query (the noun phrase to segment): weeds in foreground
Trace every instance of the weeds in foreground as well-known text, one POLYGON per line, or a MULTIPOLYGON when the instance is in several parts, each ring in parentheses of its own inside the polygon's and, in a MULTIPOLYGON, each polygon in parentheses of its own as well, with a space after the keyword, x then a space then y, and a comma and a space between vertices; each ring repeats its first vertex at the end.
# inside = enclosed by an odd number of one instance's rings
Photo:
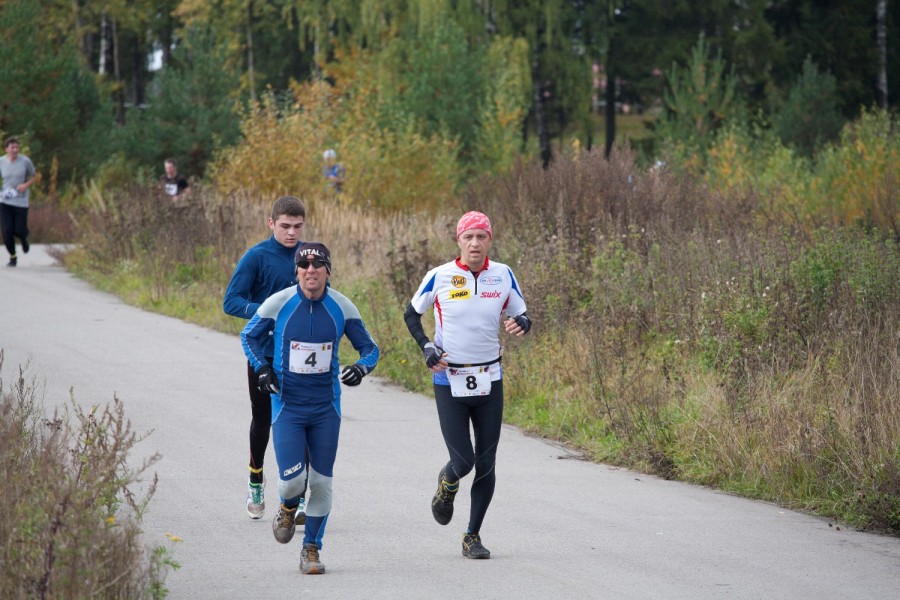
MULTIPOLYGON (((5 517, 0 521, 0 598, 163 598, 168 594, 163 582, 168 571, 178 567, 168 547, 148 552, 141 543, 141 517, 155 490, 156 479, 140 493, 136 491, 142 477, 157 459, 155 455, 136 468, 126 464, 127 454, 142 438, 133 432, 118 398, 109 406, 83 409, 73 399, 63 415, 43 416, 37 381, 21 367, 8 390, 0 376, 0 471, 4 483, 0 495, 5 517)), ((0 371, 4 358, 0 349, 0 371)))

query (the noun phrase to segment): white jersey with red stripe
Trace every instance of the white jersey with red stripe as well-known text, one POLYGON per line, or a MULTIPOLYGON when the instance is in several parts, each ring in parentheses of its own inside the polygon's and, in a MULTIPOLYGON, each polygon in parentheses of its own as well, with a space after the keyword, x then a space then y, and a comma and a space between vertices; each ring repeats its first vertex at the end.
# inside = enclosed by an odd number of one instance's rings
MULTIPOLYGON (((511 269, 503 263, 493 262, 486 258, 482 269, 475 274, 458 259, 429 270, 411 301, 413 307, 420 315, 433 305, 435 321, 434 343, 447 353, 446 362, 457 365, 475 365, 497 360, 501 352, 499 330, 502 312, 512 318, 526 312, 526 305, 520 288, 511 269)), ((492 381, 502 379, 502 370, 498 361, 490 367, 492 381)), ((448 385, 446 372, 434 374, 434 383, 448 385)))

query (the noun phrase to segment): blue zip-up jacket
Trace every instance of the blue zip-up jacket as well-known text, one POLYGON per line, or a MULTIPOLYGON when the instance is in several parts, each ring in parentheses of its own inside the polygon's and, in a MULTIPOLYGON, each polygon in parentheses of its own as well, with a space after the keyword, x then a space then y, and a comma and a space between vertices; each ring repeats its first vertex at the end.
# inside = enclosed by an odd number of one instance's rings
POLYGON ((274 346, 273 367, 279 382, 280 394, 271 394, 273 406, 273 420, 285 403, 315 404, 331 402, 340 415, 339 342, 345 334, 360 357, 357 362, 370 372, 376 367, 380 350, 367 330, 358 309, 346 296, 328 287, 320 298, 310 301, 296 285, 272 296, 265 301, 241 333, 242 344, 247 358, 256 372, 267 362, 263 346, 270 338, 274 346), (332 345, 330 367, 326 373, 296 373, 289 369, 292 342, 308 342, 332 345))
MULTIPOLYGON (((246 319, 252 318, 263 301, 275 293, 290 287, 296 283, 295 248, 288 248, 277 241, 274 236, 261 242, 247 250, 238 263, 224 295, 223 309, 226 314, 246 319)), ((265 356, 273 356, 272 344, 268 342, 264 347, 265 356)))

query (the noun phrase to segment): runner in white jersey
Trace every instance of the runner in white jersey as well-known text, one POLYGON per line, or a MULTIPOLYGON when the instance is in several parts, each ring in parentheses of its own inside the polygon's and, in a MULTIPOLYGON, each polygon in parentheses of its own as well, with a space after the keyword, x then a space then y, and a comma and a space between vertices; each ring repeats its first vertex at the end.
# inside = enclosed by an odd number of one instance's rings
POLYGON ((505 264, 490 261, 488 254, 493 239, 489 218, 480 212, 471 211, 462 216, 457 227, 457 243, 460 249, 460 257, 428 272, 408 306, 404 316, 408 329, 424 353, 426 364, 432 371, 436 403, 442 432, 451 458, 438 475, 438 488, 432 500, 432 513, 438 523, 445 525, 452 519, 454 498, 459 488, 459 480, 474 469, 475 475, 471 491, 471 507, 467 531, 463 537, 462 554, 468 558, 483 559, 490 557, 490 552, 481 544, 480 529, 494 492, 496 451, 502 423, 503 389, 499 331, 503 312, 508 316, 502 325, 507 334, 521 336, 530 330, 531 324, 521 290, 511 269, 505 264), (432 306, 436 322, 434 342, 429 340, 422 327, 421 315, 432 306), (470 422, 474 433, 474 448, 470 434, 470 422))

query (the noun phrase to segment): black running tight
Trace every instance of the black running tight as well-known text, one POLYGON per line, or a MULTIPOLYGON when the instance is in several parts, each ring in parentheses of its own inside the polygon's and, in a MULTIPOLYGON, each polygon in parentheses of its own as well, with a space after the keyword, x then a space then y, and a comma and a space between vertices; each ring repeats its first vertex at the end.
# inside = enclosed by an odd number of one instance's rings
POLYGON ((267 447, 270 437, 271 419, 271 400, 269 394, 258 389, 258 376, 248 361, 248 383, 252 414, 249 436, 250 448, 250 467, 254 469, 262 469, 267 447))
POLYGON ((496 451, 500 436, 503 412, 503 389, 502 380, 492 382, 492 392, 486 396, 452 397, 449 385, 433 385, 441 430, 450 455, 450 460, 445 471, 448 477, 462 478, 474 469, 475 475, 471 490, 471 507, 468 528, 469 532, 479 532, 494 492, 496 451), (470 435, 470 421, 475 438, 474 449, 470 435))
MULTIPOLYGON (((270 394, 258 390, 258 374, 254 372, 253 368, 248 361, 248 384, 252 415, 249 434, 250 450, 250 459, 249 466, 253 469, 263 469, 266 451, 269 442, 272 418, 270 394)), ((257 483, 262 481, 262 473, 256 474, 251 473, 250 478, 252 482, 257 483)), ((300 497, 305 497, 306 487, 308 476, 304 480, 304 490, 300 497)), ((309 465, 309 452, 307 448, 306 455, 306 464, 309 465)), ((267 361, 271 364, 271 358, 267 361)))
POLYGON ((27 223, 29 209, 26 207, 16 207, 4 203, 0 203, 0 230, 2 230, 2 236, 7 250, 11 256, 16 256, 16 250, 14 238, 18 237, 23 244, 27 242, 29 233, 27 223))

